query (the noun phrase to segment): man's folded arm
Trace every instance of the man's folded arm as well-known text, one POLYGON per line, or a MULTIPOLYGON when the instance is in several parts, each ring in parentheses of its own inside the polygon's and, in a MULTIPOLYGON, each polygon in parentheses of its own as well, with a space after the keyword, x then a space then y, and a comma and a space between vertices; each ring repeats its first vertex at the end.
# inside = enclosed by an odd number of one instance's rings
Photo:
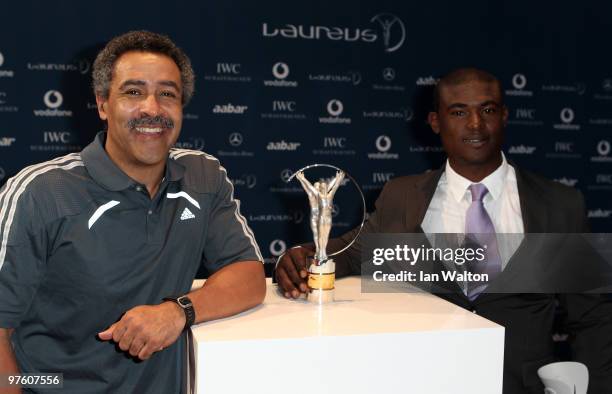
POLYGON ((266 290, 265 277, 263 265, 260 261, 242 261, 227 265, 211 275, 202 288, 195 290, 189 294, 196 313, 196 323, 227 317, 253 307, 263 302, 266 290))

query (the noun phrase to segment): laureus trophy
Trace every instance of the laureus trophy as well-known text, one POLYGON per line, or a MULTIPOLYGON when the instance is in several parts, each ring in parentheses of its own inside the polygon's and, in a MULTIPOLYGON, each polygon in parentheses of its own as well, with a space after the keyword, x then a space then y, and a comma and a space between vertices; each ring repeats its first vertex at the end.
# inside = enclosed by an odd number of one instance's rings
POLYGON ((328 303, 334 301, 335 278, 335 263, 331 257, 342 252, 351 246, 361 231, 365 220, 365 200, 359 186, 352 177, 335 166, 324 164, 313 164, 299 170, 290 177, 288 181, 296 177, 307 194, 310 207, 310 225, 315 246, 315 252, 308 269, 308 286, 310 291, 307 297, 309 301, 319 304, 328 303), (364 215, 359 232, 355 237, 345 248, 330 255, 327 254, 327 246, 332 225, 332 218, 333 198, 346 176, 351 180, 361 195, 363 204, 364 215), (313 184, 304 175, 305 170, 317 167, 328 167, 336 170, 334 178, 321 179, 313 184))

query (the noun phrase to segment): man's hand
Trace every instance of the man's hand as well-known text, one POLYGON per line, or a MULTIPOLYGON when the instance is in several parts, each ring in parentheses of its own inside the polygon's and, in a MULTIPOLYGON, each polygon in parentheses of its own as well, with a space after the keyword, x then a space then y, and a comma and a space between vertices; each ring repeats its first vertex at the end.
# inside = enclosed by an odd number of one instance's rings
POLYGON ((296 247, 288 250, 286 254, 280 259, 275 272, 277 282, 286 298, 298 298, 303 293, 308 293, 307 279, 308 277, 308 257, 311 253, 308 249, 301 247, 296 247))
POLYGON ((165 302, 158 305, 146 305, 134 307, 125 313, 119 321, 113 324, 106 330, 98 334, 99 338, 105 341, 111 340, 118 344, 121 350, 128 352, 133 356, 143 360, 150 358, 153 353, 160 351, 174 343, 184 329, 186 318, 183 310, 175 302, 165 302))

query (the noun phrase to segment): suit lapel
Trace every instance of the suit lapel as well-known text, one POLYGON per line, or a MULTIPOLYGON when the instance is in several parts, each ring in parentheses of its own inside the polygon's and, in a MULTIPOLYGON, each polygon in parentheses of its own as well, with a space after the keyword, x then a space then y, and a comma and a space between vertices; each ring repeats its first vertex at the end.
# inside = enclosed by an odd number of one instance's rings
POLYGON ((413 193, 407 193, 406 198, 412 199, 406 203, 407 208, 405 218, 406 232, 423 232, 421 225, 434 194, 439 180, 443 172, 442 168, 425 173, 414 185, 414 189, 413 193))
POLYGON ((549 207, 542 197, 542 192, 537 190, 537 185, 530 179, 528 174, 513 165, 515 169, 522 217, 525 233, 542 233, 547 232, 549 217, 549 207))

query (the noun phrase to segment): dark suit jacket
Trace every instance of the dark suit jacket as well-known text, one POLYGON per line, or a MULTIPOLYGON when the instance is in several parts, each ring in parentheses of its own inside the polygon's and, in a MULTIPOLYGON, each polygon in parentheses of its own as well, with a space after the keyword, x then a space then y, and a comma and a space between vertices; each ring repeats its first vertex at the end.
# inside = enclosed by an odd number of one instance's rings
MULTIPOLYGON (((553 354, 552 329, 556 306, 560 299, 568 311, 568 328, 572 334, 571 338, 574 360, 586 363, 590 372, 590 382, 589 393, 597 394, 612 393, 612 304, 605 295, 570 295, 557 297, 552 294, 481 294, 474 302, 470 302, 460 291, 439 296, 505 327, 504 382, 504 394, 542 393, 544 388, 536 372, 539 367, 555 360, 553 354)), ((589 232, 583 198, 579 191, 519 169, 515 167, 525 233, 576 233, 589 232)), ((362 233, 409 233, 422 232, 421 225, 443 170, 438 170, 422 174, 397 178, 387 182, 376 203, 376 211, 370 215, 362 233)), ((359 274, 361 269, 361 244, 358 240, 352 247, 340 255, 334 257, 337 276, 359 274)), ((341 237, 331 240, 328 247, 330 251, 339 250, 355 237, 356 229, 341 237)), ((511 260, 501 276, 516 262, 511 260)))

